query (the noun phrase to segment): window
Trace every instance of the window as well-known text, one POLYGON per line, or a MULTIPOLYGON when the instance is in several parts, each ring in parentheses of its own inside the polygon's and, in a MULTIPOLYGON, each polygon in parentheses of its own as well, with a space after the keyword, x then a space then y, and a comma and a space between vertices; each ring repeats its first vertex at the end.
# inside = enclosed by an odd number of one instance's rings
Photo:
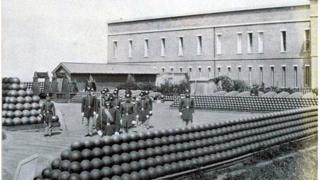
POLYGON ((259 32, 258 35, 258 51, 259 53, 263 53, 264 45, 264 33, 263 32, 259 32))
POLYGON ((231 75, 231 66, 227 66, 227 70, 229 78, 231 75))
POLYGON ((286 30, 281 30, 281 52, 286 52, 287 50, 287 43, 286 30))
POLYGON ((216 37, 216 54, 221 54, 222 52, 222 47, 221 40, 222 34, 217 34, 216 37))
POLYGON ((305 67, 305 86, 307 87, 311 87, 311 76, 310 65, 306 64, 305 67))
POLYGON ((118 45, 117 41, 113 41, 113 57, 116 58, 117 56, 117 51, 118 45))
POLYGON ((179 44, 178 51, 178 56, 183 56, 183 52, 184 46, 183 41, 183 37, 179 37, 179 42, 178 46, 179 44))
POLYGON ((238 80, 242 79, 241 78, 241 73, 242 69, 241 71, 241 66, 238 66, 238 80))
POLYGON ((219 65, 217 68, 218 72, 218 76, 220 76, 221 71, 221 67, 219 65))
POLYGON ((197 36, 197 55, 201 55, 202 53, 202 36, 197 36))
POLYGON ((181 73, 182 71, 183 73, 183 68, 182 67, 179 68, 181 73))
POLYGON ((282 67, 282 87, 286 87, 286 67, 284 64, 282 67))
POLYGON ((160 68, 162 69, 162 72, 165 72, 165 67, 160 68))
POLYGON ((237 33, 237 54, 241 54, 242 52, 242 33, 237 33))
POLYGON ((144 57, 148 57, 149 49, 149 41, 150 40, 146 39, 144 41, 144 57))
POLYGON ((309 50, 310 52, 310 45, 311 41, 310 36, 310 29, 306 29, 305 32, 305 43, 304 50, 308 52, 309 50))
POLYGON ((206 67, 208 68, 208 78, 210 78, 211 72, 212 67, 210 66, 206 67))
POLYGON ((260 83, 263 83, 263 67, 261 64, 259 67, 259 75, 260 83))
POLYGON ((171 66, 170 69, 172 73, 174 71, 174 67, 171 66))
POLYGON ((252 53, 253 41, 253 33, 251 32, 248 33, 247 44, 247 51, 248 53, 252 53))
POLYGON ((250 65, 248 68, 249 72, 248 73, 248 80, 250 87, 252 84, 252 68, 250 65))
POLYGON ((166 46, 165 38, 161 38, 161 56, 165 56, 166 46))
POLYGON ((272 65, 270 66, 271 74, 271 85, 274 86, 275 86, 275 84, 274 81, 275 83, 274 78, 274 73, 275 75, 274 70, 274 66, 272 65))
POLYGON ((190 66, 189 68, 189 72, 192 72, 192 67, 190 66))
POLYGON ((132 40, 129 40, 129 42, 128 47, 129 45, 128 50, 128 57, 132 57, 132 52, 133 44, 132 40))
POLYGON ((198 68, 199 73, 199 77, 201 77, 201 75, 202 67, 200 65, 198 68))
POLYGON ((294 65, 293 69, 294 67, 294 87, 298 87, 298 71, 297 73, 298 69, 297 65, 294 65))

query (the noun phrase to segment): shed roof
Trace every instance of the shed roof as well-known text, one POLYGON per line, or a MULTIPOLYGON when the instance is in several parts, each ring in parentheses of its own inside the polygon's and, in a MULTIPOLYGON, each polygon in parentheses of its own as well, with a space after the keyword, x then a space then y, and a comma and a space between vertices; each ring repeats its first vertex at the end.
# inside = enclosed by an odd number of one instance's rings
POLYGON ((97 63, 87 63, 67 62, 61 62, 52 72, 54 73, 61 68, 65 69, 69 74, 158 74, 158 72, 153 68, 147 65, 125 64, 117 64, 97 63))

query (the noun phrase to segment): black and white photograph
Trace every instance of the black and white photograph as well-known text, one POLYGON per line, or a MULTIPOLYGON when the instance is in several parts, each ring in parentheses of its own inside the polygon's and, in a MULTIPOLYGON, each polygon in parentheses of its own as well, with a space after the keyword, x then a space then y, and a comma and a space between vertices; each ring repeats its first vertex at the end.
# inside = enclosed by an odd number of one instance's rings
POLYGON ((2 0, 1 5, 1 90, 2 94, 1 163, 1 179, 7 180, 228 180, 318 180, 318 0, 90 0, 2 0))

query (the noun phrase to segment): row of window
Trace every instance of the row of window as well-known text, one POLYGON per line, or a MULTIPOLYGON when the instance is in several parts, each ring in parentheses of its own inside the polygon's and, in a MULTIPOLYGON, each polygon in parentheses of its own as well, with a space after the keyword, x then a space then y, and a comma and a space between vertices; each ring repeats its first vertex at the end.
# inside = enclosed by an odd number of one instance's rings
MULTIPOLYGON (((281 30, 280 37, 280 52, 286 52, 287 50, 287 34, 286 30, 281 30)), ((257 39, 258 43, 258 53, 263 53, 264 51, 264 32, 260 31, 259 30, 257 35, 258 35, 257 39)), ((222 54, 222 33, 217 33, 216 36, 216 44, 215 48, 217 56, 222 54)), ((253 53, 253 36, 254 36, 253 32, 247 32, 247 53, 253 53)), ((203 38, 201 35, 197 35, 199 36, 196 36, 196 41, 197 45, 196 52, 197 55, 202 55, 203 53, 203 38)), ((236 49, 237 54, 242 54, 242 42, 243 36, 242 32, 238 32, 237 35, 237 47, 236 45, 237 51, 236 49)), ((178 37, 178 56, 183 56, 185 47, 184 46, 184 38, 182 37, 178 37)), ((306 52, 310 50, 310 30, 308 29, 306 30, 305 31, 305 44, 304 48, 306 52)), ((161 38, 160 41, 161 45, 160 56, 164 57, 166 54, 166 38, 161 38)), ((149 39, 144 39, 144 57, 148 57, 149 55, 149 39)), ((133 40, 129 40, 128 43, 128 57, 131 58, 132 56, 133 49, 134 47, 133 40)), ((113 41, 113 57, 116 58, 118 53, 118 41, 113 41)))
MULTIPOLYGON (((284 64, 281 67, 281 82, 282 82, 281 86, 283 87, 287 87, 287 68, 284 64)), ((271 85, 274 86, 278 86, 275 82, 275 67, 274 65, 270 65, 270 73, 271 85)), ((293 68, 294 72, 292 77, 294 80, 294 86, 298 88, 298 66, 294 64, 293 68)), ((305 74, 306 72, 305 78, 305 82, 308 87, 310 84, 310 74, 309 76, 310 70, 310 66, 306 64, 305 69, 305 74)), ((261 64, 259 67, 259 79, 260 83, 264 82, 264 68, 261 64)), ((248 81, 251 86, 252 84, 252 72, 253 68, 252 66, 248 66, 248 81)), ((237 78, 240 79, 241 77, 242 70, 242 66, 238 66, 237 69, 237 78)), ((217 66, 217 76, 223 75, 221 73, 221 66, 217 66)), ((231 66, 227 66, 227 74, 230 78, 231 74, 231 66)), ((200 76, 201 76, 202 68, 200 65, 198 68, 197 67, 200 76)), ((212 70, 212 67, 208 65, 207 69, 209 74, 212 70)), ((187 69, 189 73, 192 73, 193 69, 191 66, 187 69)), ((162 72, 166 72, 166 71, 165 67, 161 67, 162 72)), ((174 67, 171 66, 170 69, 171 72, 174 72, 174 67)), ((183 72, 183 68, 181 66, 178 71, 183 72)))

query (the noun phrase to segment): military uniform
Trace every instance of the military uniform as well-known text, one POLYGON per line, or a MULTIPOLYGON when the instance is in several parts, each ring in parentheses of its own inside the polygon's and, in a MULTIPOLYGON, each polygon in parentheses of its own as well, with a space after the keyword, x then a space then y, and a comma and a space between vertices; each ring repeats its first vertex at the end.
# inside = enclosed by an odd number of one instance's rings
POLYGON ((97 100, 96 96, 94 96, 90 94, 87 95, 87 96, 82 99, 81 111, 82 113, 83 119, 84 117, 87 123, 88 121, 88 128, 86 137, 88 134, 89 136, 93 135, 93 131, 95 127, 95 117, 97 110, 97 100))
POLYGON ((179 107, 179 110, 181 118, 185 123, 187 125, 188 125, 190 121, 192 124, 193 119, 194 107, 194 101, 192 97, 191 99, 189 94, 187 94, 186 97, 182 98, 181 99, 179 107))
POLYGON ((153 110, 153 103, 152 99, 149 95, 149 91, 147 91, 146 94, 146 99, 149 103, 149 107, 150 105, 149 110, 149 116, 152 116, 153 110))
POLYGON ((108 136, 115 134, 115 133, 120 131, 121 126, 120 123, 120 119, 121 117, 120 112, 117 108, 110 106, 112 104, 110 104, 108 108, 103 108, 102 113, 102 125, 101 129, 102 129, 104 135, 110 135, 108 136))
POLYGON ((120 112, 122 121, 121 126, 124 130, 126 132, 130 131, 129 130, 132 126, 133 125, 132 122, 135 121, 135 117, 136 111, 135 105, 132 103, 130 99, 132 97, 128 94, 126 94, 126 96, 127 100, 125 102, 121 103, 120 108, 120 112))
POLYGON ((151 108, 150 101, 146 98, 144 93, 142 93, 139 95, 143 97, 140 98, 142 99, 138 101, 137 106, 138 119, 141 124, 145 123, 146 120, 149 119, 150 115, 149 116, 150 108, 151 108))
MULTIPOLYGON (((54 115, 55 117, 55 107, 53 102, 49 99, 47 99, 42 105, 41 110, 41 114, 43 117, 44 121, 46 125, 45 131, 45 135, 47 135, 51 136, 52 131, 53 127, 53 123, 52 119, 54 115)), ((48 94, 47 96, 49 96, 48 94)))

